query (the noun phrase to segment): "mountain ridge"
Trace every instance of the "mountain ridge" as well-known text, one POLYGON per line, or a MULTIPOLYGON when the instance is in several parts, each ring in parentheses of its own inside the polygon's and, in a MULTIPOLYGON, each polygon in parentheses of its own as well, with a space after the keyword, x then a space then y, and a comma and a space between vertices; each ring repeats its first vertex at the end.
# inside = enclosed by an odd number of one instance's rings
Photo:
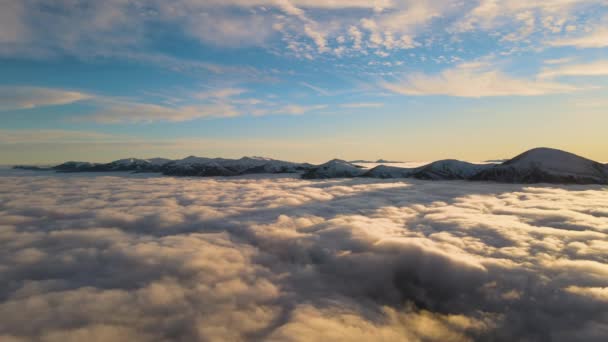
POLYGON ((17 169, 40 171, 73 172, 108 172, 119 171, 142 172, 155 172, 170 176, 192 176, 197 177, 230 176, 257 174, 301 173, 301 177, 306 179, 353 178, 357 177, 378 178, 413 178, 425 180, 451 180, 492 181, 506 183, 608 184, 608 164, 604 164, 561 150, 543 147, 529 150, 499 164, 477 164, 451 159, 440 160, 414 168, 405 168, 394 166, 380 165, 370 169, 339 159, 334 159, 319 165, 291 162, 262 157, 243 157, 239 159, 211 158, 192 156, 176 160, 161 158, 151 158, 147 159, 129 158, 121 159, 108 163, 98 163, 69 161, 49 168, 21 165, 13 167, 17 169))

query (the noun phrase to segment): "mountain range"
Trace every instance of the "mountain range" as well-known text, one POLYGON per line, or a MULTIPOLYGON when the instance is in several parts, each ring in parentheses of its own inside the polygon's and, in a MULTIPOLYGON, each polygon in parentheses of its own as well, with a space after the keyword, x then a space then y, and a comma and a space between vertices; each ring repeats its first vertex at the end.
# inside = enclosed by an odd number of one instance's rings
POLYGON ((306 163, 295 163, 260 157, 244 157, 239 159, 209 158, 190 156, 179 160, 173 160, 162 158, 141 159, 131 158, 118 160, 108 163, 95 163, 70 161, 48 168, 43 168, 32 166, 15 166, 16 169, 39 170, 47 170, 61 172, 109 172, 120 171, 143 172, 153 172, 173 176, 198 176, 202 177, 217 176, 233 176, 260 173, 295 173, 305 171, 314 166, 306 163))
POLYGON ((536 148, 523 153, 502 163, 476 164, 451 159, 438 161, 415 168, 405 168, 383 165, 368 169, 351 162, 335 159, 320 165, 305 163, 296 163, 260 157, 244 157, 239 159, 207 158, 191 156, 178 160, 159 158, 145 159, 129 158, 106 163, 77 162, 70 161, 47 169, 33 166, 15 166, 16 169, 37 170, 48 170, 60 172, 107 172, 120 171, 143 172, 155 172, 171 176, 196 176, 200 177, 221 176, 235 176, 249 174, 272 173, 302 173, 302 179, 352 178, 357 177, 382 178, 413 178, 427 180, 452 180, 493 181, 507 183, 550 183, 573 184, 608 184, 608 166, 568 152, 549 148, 536 148))

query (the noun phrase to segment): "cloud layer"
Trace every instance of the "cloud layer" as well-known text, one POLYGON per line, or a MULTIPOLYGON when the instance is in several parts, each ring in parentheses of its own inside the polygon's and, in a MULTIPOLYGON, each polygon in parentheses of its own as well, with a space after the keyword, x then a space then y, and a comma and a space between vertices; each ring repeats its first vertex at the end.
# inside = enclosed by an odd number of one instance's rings
POLYGON ((554 188, 456 182, 392 182, 373 180, 308 181, 281 177, 179 179, 129 175, 86 175, 26 174, 3 171, 0 190, 0 277, 0 337, 4 340, 76 341, 81 340, 249 340, 292 341, 320 339, 353 340, 467 341, 472 340, 604 340, 608 334, 608 306, 605 290, 608 286, 608 192, 598 186, 554 188))
POLYGON ((260 46, 270 48, 278 46, 290 54, 305 58, 314 58, 321 54, 339 56, 378 53, 382 55, 398 50, 405 50, 444 39, 440 33, 459 34, 481 32, 494 35, 504 42, 519 42, 545 36, 552 45, 560 46, 601 47, 602 32, 598 30, 593 36, 581 37, 588 27, 580 22, 588 12, 605 10, 604 0, 554 0, 546 1, 496 0, 460 1, 454 0, 344 1, 292 0, 238 0, 216 1, 179 0, 169 3, 157 0, 139 1, 126 0, 96 1, 84 1, 75 6, 70 2, 60 1, 49 4, 41 0, 27 1, 10 0, 4 5, 0 25, 0 55, 28 54, 36 56, 63 53, 85 56, 118 54, 117 49, 128 49, 141 46, 154 31, 149 29, 156 24, 170 25, 185 36, 193 38, 204 44, 226 47, 260 46), (571 34, 567 37, 563 36, 564 31, 571 34))

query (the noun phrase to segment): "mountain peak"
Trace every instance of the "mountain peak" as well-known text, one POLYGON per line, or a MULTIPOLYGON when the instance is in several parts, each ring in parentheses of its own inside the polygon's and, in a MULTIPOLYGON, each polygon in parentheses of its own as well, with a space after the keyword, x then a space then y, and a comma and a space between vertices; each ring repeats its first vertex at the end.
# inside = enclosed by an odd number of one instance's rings
POLYGON ((556 149, 543 147, 529 150, 501 164, 483 171, 473 177, 473 180, 494 180, 503 182, 524 183, 537 183, 541 182, 554 183, 577 183, 584 184, 591 183, 608 184, 608 171, 605 166, 599 163, 572 153, 556 149))
POLYGON ((344 178, 349 178, 361 176, 365 172, 361 167, 340 159, 333 159, 312 169, 302 175, 303 178, 310 179, 337 178, 343 177, 344 178))

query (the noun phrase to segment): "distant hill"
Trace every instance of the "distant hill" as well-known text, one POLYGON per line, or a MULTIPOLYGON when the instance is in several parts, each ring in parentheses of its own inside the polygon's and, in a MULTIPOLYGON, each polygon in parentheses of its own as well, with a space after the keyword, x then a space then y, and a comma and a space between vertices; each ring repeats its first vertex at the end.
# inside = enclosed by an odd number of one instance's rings
MULTIPOLYGON (((550 183, 573 184, 608 184, 608 166, 565 151, 548 148, 535 148, 499 164, 476 164, 450 159, 438 161, 415 168, 405 168, 383 165, 379 165, 367 171, 356 163, 366 163, 362 160, 350 162, 335 159, 320 165, 314 165, 306 163, 296 163, 260 157, 245 157, 238 159, 210 158, 191 156, 178 160, 172 160, 161 158, 142 159, 132 158, 123 159, 107 163, 96 163, 71 161, 52 167, 43 167, 20 165, 13 168, 38 171, 77 172, 108 172, 119 171, 142 172, 157 172, 165 175, 209 177, 214 176, 233 176, 263 173, 275 174, 280 173, 302 173, 302 179, 317 179, 365 177, 378 178, 414 178, 428 180, 454 180, 491 181, 511 183, 550 183)), ((373 163, 396 163, 380 159, 373 163)))

